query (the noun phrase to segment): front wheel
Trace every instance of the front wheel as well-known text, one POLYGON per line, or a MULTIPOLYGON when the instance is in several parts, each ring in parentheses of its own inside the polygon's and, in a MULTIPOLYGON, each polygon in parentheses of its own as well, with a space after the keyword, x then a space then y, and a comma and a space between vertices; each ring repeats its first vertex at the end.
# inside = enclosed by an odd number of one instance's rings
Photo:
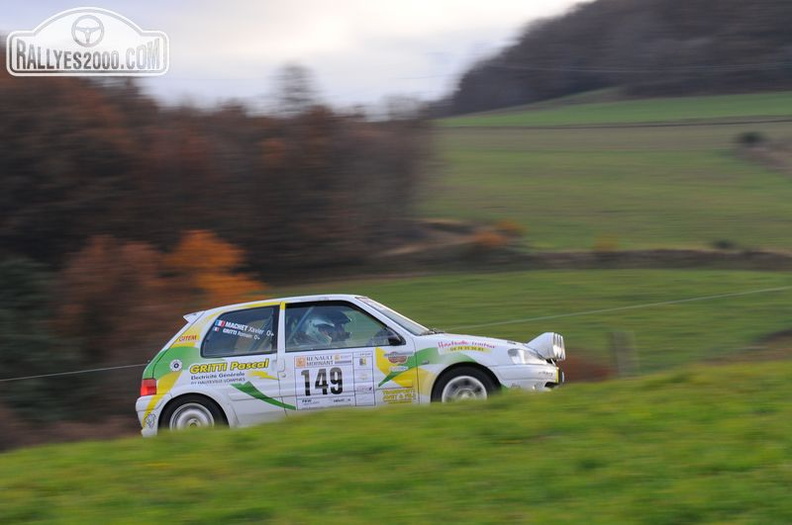
POLYGON ((166 408, 162 417, 162 426, 170 430, 182 430, 194 428, 202 428, 213 427, 217 425, 225 424, 225 419, 221 410, 216 403, 204 397, 191 395, 180 398, 166 408))
POLYGON ((443 375, 433 389, 432 396, 432 401, 437 402, 449 402, 474 399, 487 399, 496 389, 496 384, 487 374, 478 369, 470 367, 459 367, 443 375))

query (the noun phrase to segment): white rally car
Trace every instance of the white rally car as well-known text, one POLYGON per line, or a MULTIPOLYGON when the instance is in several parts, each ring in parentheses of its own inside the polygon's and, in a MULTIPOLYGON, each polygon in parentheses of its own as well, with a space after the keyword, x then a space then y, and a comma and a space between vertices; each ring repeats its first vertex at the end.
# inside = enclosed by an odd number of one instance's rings
POLYGON ((247 426, 276 419, 292 412, 329 407, 368 406, 484 398, 503 387, 540 391, 551 389, 564 381, 556 362, 566 359, 563 337, 548 332, 526 343, 474 336, 449 334, 428 329, 368 297, 339 294, 282 298, 226 306, 185 315, 187 323, 146 366, 136 407, 144 436, 153 436, 161 429, 178 429, 226 424, 232 427, 247 426))

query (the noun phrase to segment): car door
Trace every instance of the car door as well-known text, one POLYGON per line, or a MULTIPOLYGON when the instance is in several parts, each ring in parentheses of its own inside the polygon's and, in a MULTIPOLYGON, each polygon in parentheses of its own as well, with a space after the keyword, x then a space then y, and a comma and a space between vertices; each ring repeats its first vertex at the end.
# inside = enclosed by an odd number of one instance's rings
POLYGON ((286 413, 280 395, 276 369, 277 347, 280 305, 276 305, 242 309, 221 314, 213 322, 204 340, 202 351, 204 358, 210 358, 214 361, 210 367, 211 375, 206 378, 229 402, 240 425, 245 426, 281 418, 286 413))
POLYGON ((280 392, 284 403, 296 411, 332 407, 357 406, 363 407, 395 402, 414 402, 417 398, 417 381, 413 378, 415 370, 402 369, 400 383, 387 377, 392 371, 388 368, 383 370, 382 361, 388 362, 387 355, 402 367, 414 353, 414 349, 407 339, 396 334, 386 323, 359 305, 344 301, 323 301, 319 302, 295 302, 286 304, 284 328, 285 333, 284 356, 279 365, 280 392), (383 390, 391 391, 389 395, 384 395, 383 390))

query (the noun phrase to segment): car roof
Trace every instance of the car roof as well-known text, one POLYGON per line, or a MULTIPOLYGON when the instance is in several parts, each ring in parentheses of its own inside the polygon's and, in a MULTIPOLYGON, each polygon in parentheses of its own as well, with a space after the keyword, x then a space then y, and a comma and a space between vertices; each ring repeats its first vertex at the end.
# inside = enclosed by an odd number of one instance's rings
POLYGON ((188 313, 183 316, 186 321, 191 322, 205 313, 210 313, 240 309, 252 308, 277 304, 284 302, 332 301, 341 300, 348 301, 364 297, 358 294, 339 294, 320 294, 261 299, 259 300, 240 303, 229 304, 211 308, 206 310, 188 313))

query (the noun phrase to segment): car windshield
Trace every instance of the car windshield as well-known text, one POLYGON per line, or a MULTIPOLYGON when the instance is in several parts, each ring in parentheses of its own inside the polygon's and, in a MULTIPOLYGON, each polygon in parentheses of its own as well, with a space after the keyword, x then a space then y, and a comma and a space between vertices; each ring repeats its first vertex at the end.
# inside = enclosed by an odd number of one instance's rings
POLYGON ((369 298, 363 297, 358 298, 363 302, 399 325, 414 335, 420 335, 425 333, 429 330, 422 325, 410 319, 382 304, 369 298))

